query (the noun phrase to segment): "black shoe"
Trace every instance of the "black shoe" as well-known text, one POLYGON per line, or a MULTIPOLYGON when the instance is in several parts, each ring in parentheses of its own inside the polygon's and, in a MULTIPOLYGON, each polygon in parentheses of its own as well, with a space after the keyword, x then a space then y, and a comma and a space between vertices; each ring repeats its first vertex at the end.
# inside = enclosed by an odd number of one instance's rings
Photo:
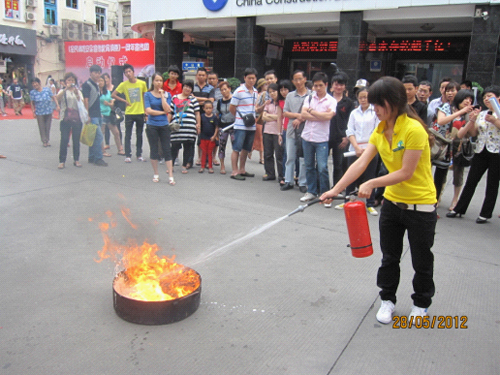
POLYGON ((482 224, 486 223, 488 219, 484 218, 480 216, 476 219, 476 223, 478 224, 482 224))
POLYGON ((265 176, 261 179, 264 181, 267 181, 276 180, 276 178, 271 176, 265 176))
POLYGON ((94 164, 95 162, 96 161, 92 159, 88 159, 88 163, 90 164, 94 164))
POLYGON ((458 218, 459 216, 461 219, 462 215, 463 214, 459 213, 456 212, 452 210, 446 214, 446 217, 451 218, 455 218, 458 214, 458 218))
POLYGON ((286 191, 292 189, 293 189, 294 185, 289 183, 285 183, 284 185, 280 187, 281 192, 282 191, 286 191))
POLYGON ((305 194, 307 191, 307 186, 300 186, 299 188, 300 192, 305 194))
POLYGON ((93 163, 97 166, 108 166, 108 163, 104 162, 104 160, 102 159, 100 159, 94 162, 96 163, 93 163))

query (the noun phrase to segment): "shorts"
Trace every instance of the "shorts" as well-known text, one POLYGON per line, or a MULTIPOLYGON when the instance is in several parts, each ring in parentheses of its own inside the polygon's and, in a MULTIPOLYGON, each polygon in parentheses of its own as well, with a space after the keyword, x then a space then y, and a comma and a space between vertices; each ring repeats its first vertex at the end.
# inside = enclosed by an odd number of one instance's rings
POLYGON ((232 144, 233 151, 240 152, 244 150, 251 152, 255 135, 255 130, 245 130, 235 129, 234 134, 234 141, 232 144))

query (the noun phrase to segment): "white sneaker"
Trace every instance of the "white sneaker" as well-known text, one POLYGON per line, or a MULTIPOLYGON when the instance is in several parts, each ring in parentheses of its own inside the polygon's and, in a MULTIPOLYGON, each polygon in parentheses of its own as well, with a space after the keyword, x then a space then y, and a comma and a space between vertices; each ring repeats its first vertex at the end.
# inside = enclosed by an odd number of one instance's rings
POLYGON ((325 208, 331 208, 332 207, 332 203, 325 203, 323 204, 325 208))
POLYGON ((300 198, 300 201, 303 202, 307 202, 314 199, 315 197, 316 199, 316 195, 315 195, 311 193, 307 192, 304 196, 300 198))
POLYGON ((374 216, 378 216, 378 213, 376 209, 372 207, 367 207, 367 211, 368 211, 370 215, 374 216))
POLYGON ((428 315, 427 312, 427 308, 423 308, 413 305, 412 308, 411 312, 409 316, 410 320, 412 317, 414 318, 418 316, 420 317, 424 317, 428 315))
POLYGON ((343 204, 339 204, 335 206, 335 209, 338 210, 343 210, 344 208, 345 203, 341 203, 343 204))
POLYGON ((137 161, 142 162, 147 162, 147 159, 142 157, 143 156, 139 156, 138 158, 137 156, 137 161))
POLYGON ((392 320, 392 315, 394 311, 395 305, 391 302, 393 301, 386 300, 382 300, 380 309, 378 311, 376 315, 376 319, 381 323, 383 324, 387 324, 391 322, 392 320))
POLYGON ((125 158, 125 163, 131 163, 132 162, 130 157, 126 157, 128 158, 125 158))

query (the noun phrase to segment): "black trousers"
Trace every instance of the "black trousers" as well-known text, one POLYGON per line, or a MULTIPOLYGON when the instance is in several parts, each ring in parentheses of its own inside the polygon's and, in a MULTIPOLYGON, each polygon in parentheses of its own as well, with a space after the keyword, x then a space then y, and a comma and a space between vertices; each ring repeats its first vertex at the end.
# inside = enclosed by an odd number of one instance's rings
POLYGON ((170 140, 170 130, 168 125, 162 126, 157 126, 147 125, 146 133, 150 147, 150 160, 160 160, 162 156, 166 161, 172 160, 170 140), (160 158, 159 146, 161 145, 161 156, 160 158))
POLYGON ((144 117, 143 113, 138 115, 125 115, 125 149, 126 157, 130 158, 132 155, 131 145, 132 131, 135 122, 136 128, 136 156, 138 157, 142 156, 143 133, 144 125, 144 117))
MULTIPOLYGON (((347 158, 344 157, 343 154, 348 151, 349 142, 346 147, 342 149, 337 148, 341 144, 342 140, 334 142, 332 149, 331 147, 332 152, 333 168, 333 185, 336 185, 346 171, 348 167, 347 158)), ((329 144, 332 145, 332 143, 329 144)))
POLYGON ((193 141, 171 142, 171 146, 172 160, 174 160, 178 157, 179 151, 182 146, 183 150, 183 161, 182 166, 185 167, 189 164, 193 167, 193 163, 195 148, 195 140, 191 140, 193 141))
POLYGON ((70 136, 70 132, 72 132, 73 150, 73 157, 74 161, 79 161, 80 153, 80 138, 82 127, 82 122, 65 122, 64 120, 60 120, 60 126, 61 138, 59 154, 59 163, 66 163, 67 153, 67 147, 69 140, 70 136))
POLYGON ((276 158, 277 164, 278 178, 281 182, 284 176, 283 171, 283 149, 279 142, 279 135, 271 134, 263 133, 264 158, 264 162, 265 172, 270 178, 276 178, 275 160, 276 158))
POLYGON ((500 155, 497 153, 491 153, 484 148, 480 153, 474 155, 466 182, 458 202, 454 209, 454 211, 461 214, 465 214, 475 192, 475 190, 479 182, 486 171, 488 171, 486 185, 485 197, 483 203, 479 216, 489 219, 492 215, 497 198, 499 186, 500 168, 500 155))
POLYGON ((430 307, 435 290, 433 279, 433 265, 434 257, 431 251, 434 242, 435 228, 437 220, 437 212, 424 212, 401 209, 386 199, 381 210, 379 225, 380 235, 380 244, 383 257, 377 276, 377 284, 381 289, 380 294, 381 300, 389 300, 396 304, 396 293, 400 279, 400 259, 402 254, 404 234, 407 230, 413 268, 415 272, 413 280, 414 292, 411 296, 415 306, 425 308, 430 307))

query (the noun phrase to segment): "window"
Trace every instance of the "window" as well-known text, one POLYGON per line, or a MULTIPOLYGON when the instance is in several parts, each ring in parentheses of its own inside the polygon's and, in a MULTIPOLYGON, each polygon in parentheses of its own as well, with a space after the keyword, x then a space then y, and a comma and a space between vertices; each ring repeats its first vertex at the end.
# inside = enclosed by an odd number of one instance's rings
POLYGON ((45 24, 52 25, 57 25, 57 4, 56 0, 44 0, 44 10, 45 24))
POLYGON ((78 9, 78 0, 66 0, 66 7, 74 9, 78 9))
POLYGON ((5 0, 4 4, 5 6, 5 12, 4 17, 8 19, 19 20, 21 20, 20 5, 20 1, 18 0, 5 0))
POLYGON ((97 32, 107 34, 107 25, 106 12, 106 8, 96 6, 95 8, 96 20, 97 32))

